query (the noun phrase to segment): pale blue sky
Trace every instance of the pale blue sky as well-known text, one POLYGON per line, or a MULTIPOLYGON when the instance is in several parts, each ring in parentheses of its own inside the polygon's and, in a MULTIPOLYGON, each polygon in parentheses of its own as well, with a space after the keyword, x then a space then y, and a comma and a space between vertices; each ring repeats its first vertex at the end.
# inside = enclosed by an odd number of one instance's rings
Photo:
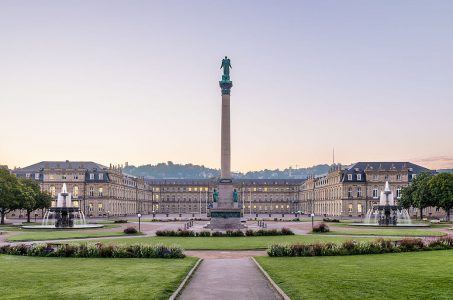
POLYGON ((232 58, 232 162, 234 171, 308 165, 331 162, 334 146, 337 160, 344 163, 368 160, 411 160, 430 167, 453 167, 453 16, 453 1, 15 1, 0 0, 0 105, 2 120, 0 132, 0 162, 13 166, 22 166, 43 160, 92 160, 103 164, 129 162, 134 164, 153 163, 162 161, 189 162, 216 167, 220 166, 220 60, 225 54, 232 58))

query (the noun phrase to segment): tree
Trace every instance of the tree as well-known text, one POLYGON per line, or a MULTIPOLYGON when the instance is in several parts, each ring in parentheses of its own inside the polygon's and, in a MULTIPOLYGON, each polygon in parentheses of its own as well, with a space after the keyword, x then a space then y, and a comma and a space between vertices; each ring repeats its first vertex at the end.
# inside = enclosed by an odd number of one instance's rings
POLYGON ((0 224, 4 224, 5 219, 5 215, 9 212, 18 208, 19 208, 20 191, 20 187, 17 179, 14 175, 10 174, 8 170, 4 169, 0 169, 0 213, 1 219, 0 224))
POLYGON ((39 196, 41 192, 39 184, 35 180, 29 179, 20 179, 19 181, 21 185, 21 196, 19 201, 19 205, 21 209, 25 209, 27 214, 27 222, 30 222, 30 215, 32 211, 36 209, 36 203, 39 196))
POLYGON ((413 198, 414 192, 414 187, 413 185, 409 185, 407 186, 402 188, 401 193, 401 198, 399 201, 399 203, 403 208, 408 209, 411 207, 415 207, 414 196, 413 198))
POLYGON ((435 204, 431 191, 429 187, 429 182, 432 176, 432 174, 428 172, 425 172, 418 175, 414 180, 412 184, 414 185, 414 190, 413 197, 415 206, 420 210, 420 219, 423 219, 423 209, 431 206, 435 206, 435 204))
POLYGON ((420 218, 423 219, 423 209, 430 206, 435 206, 431 192, 428 183, 432 176, 430 172, 419 173, 409 186, 402 189, 402 195, 401 199, 399 203, 405 208, 414 207, 418 208, 420 211, 420 218))
POLYGON ((443 173, 433 176, 429 182, 429 186, 436 206, 441 208, 446 211, 446 220, 450 222, 450 211, 453 207, 453 174, 443 173))
POLYGON ((51 205, 52 197, 50 193, 44 191, 40 191, 40 192, 36 200, 36 204, 35 209, 45 209, 50 207, 51 205))

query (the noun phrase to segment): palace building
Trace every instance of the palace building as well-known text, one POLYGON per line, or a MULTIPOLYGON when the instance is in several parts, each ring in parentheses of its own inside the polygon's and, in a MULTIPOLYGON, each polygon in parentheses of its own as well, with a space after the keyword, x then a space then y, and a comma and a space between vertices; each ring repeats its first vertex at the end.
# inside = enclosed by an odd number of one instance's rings
MULTIPOLYGON (((238 194, 238 201, 239 205, 242 209, 243 214, 264 214, 277 213, 282 214, 289 213, 293 213, 299 210, 298 204, 300 187, 304 180, 294 179, 233 179, 233 186, 238 194)), ((153 211, 156 213, 183 213, 202 214, 206 213, 206 208, 212 204, 212 196, 215 188, 217 188, 217 179, 202 179, 198 180, 182 179, 176 179, 172 180, 147 180, 148 184, 153 188, 153 211)))
MULTIPOLYGON (((19 177, 30 178, 39 181, 42 190, 49 192, 54 199, 51 205, 55 205, 56 198, 62 187, 63 183, 66 183, 68 192, 72 194, 73 205, 81 208, 85 215, 95 217, 113 215, 127 215, 134 214, 138 211, 149 210, 151 206, 152 196, 152 190, 148 185, 143 178, 139 178, 124 174, 119 166, 112 166, 107 167, 93 162, 53 161, 44 161, 24 168, 12 170, 14 174, 19 177)), ((19 214, 22 212, 14 212, 12 214, 19 214)))
MULTIPOLYGON (((347 167, 339 165, 333 165, 327 174, 317 177, 309 177, 302 185, 300 202, 301 210, 305 212, 312 212, 318 215, 335 216, 364 216, 373 205, 379 203, 380 192, 384 190, 385 182, 388 181, 397 202, 401 195, 401 189, 409 185, 412 180, 419 174, 423 172, 433 172, 433 171, 409 162, 359 162, 347 167)), ((435 208, 426 208, 428 214, 435 214, 435 208)), ((411 209, 410 212, 413 216, 417 211, 411 209)))
MULTIPOLYGON (((72 197, 74 206, 79 206, 86 216, 93 217, 123 216, 137 214, 205 214, 212 205, 213 192, 217 187, 217 179, 146 179, 125 174, 120 166, 104 166, 93 162, 57 161, 46 161, 11 171, 19 177, 30 178, 39 181, 42 190, 49 192, 55 199, 65 182, 72 197)), ((401 189, 409 184, 420 172, 433 172, 428 169, 409 162, 359 162, 349 166, 333 165, 327 174, 320 176, 311 176, 306 179, 233 179, 233 186, 237 193, 239 206, 244 216, 260 214, 311 214, 333 216, 364 216, 368 209, 379 202, 380 193, 384 188, 385 182, 388 181, 397 201, 401 196, 401 189)), ((23 216, 24 212, 16 211, 9 214, 13 217, 23 216)), ((436 214, 435 208, 427 208, 426 214, 436 214)), ((411 210, 411 216, 417 211, 411 210)))

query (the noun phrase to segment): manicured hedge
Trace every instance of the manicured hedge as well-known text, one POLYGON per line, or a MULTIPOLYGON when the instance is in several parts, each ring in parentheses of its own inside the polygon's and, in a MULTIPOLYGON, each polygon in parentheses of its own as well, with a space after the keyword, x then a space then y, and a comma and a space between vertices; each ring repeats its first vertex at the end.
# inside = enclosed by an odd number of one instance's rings
POLYGON ((27 256, 54 257, 74 257, 97 258, 101 257, 110 258, 184 258, 183 250, 179 246, 149 245, 144 245, 140 244, 134 245, 108 245, 100 243, 95 244, 34 244, 30 245, 26 244, 20 244, 13 246, 8 245, 0 247, 0 254, 5 254, 27 256))
POLYGON ((321 223, 319 224, 314 226, 312 230, 315 233, 320 233, 329 232, 330 230, 327 224, 323 223, 321 223))
POLYGON ((211 233, 210 231, 206 231, 196 232, 188 230, 162 230, 156 231, 156 235, 159 236, 182 237, 233 237, 256 236, 268 236, 291 235, 295 235, 290 229, 286 228, 282 228, 281 230, 273 229, 268 230, 262 229, 254 231, 249 229, 244 232, 240 230, 236 230, 232 231, 228 230, 225 232, 216 231, 211 233))
POLYGON ((299 244, 285 245, 275 244, 270 246, 267 251, 268 255, 273 257, 294 256, 332 256, 347 255, 370 254, 389 253, 406 252, 432 250, 440 250, 453 249, 453 237, 448 236, 446 237, 442 237, 429 241, 424 241, 420 239, 405 238, 399 241, 395 241, 383 239, 379 239, 367 242, 346 241, 340 244, 330 243, 299 244))
POLYGON ((122 231, 126 234, 137 234, 138 232, 136 228, 134 227, 128 227, 126 228, 122 231))
POLYGON ((331 222, 338 223, 341 221, 338 219, 332 218, 328 218, 327 216, 327 218, 323 218, 323 222, 331 222))

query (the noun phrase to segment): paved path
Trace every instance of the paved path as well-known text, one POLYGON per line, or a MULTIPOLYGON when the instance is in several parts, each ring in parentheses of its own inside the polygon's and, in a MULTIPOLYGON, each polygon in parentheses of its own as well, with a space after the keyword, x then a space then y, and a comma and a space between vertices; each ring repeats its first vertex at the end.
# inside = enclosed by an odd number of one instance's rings
POLYGON ((254 299, 267 300, 282 299, 280 295, 273 289, 271 285, 257 267, 250 257, 257 255, 262 255, 264 251, 187 251, 186 254, 205 258, 194 274, 178 299, 186 300, 213 299, 232 299, 236 300, 247 299, 254 299))

